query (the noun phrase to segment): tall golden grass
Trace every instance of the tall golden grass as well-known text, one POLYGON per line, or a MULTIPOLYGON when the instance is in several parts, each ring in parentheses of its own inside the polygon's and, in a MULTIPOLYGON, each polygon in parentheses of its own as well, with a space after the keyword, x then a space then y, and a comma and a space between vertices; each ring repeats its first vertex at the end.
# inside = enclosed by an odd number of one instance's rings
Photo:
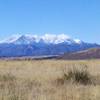
POLYGON ((0 100, 100 100, 100 60, 85 60, 75 61, 57 60, 34 60, 26 61, 28 60, 15 61, 7 60, 9 61, 1 60, 0 63, 0 100), (67 74, 70 69, 73 69, 74 71, 74 68, 80 69, 85 66, 87 66, 87 69, 92 78, 92 80, 94 84, 89 84, 85 85, 80 83, 76 83, 69 80, 68 80, 64 82, 62 80, 65 73, 67 74), (64 84, 59 84, 59 82, 63 83, 64 84))

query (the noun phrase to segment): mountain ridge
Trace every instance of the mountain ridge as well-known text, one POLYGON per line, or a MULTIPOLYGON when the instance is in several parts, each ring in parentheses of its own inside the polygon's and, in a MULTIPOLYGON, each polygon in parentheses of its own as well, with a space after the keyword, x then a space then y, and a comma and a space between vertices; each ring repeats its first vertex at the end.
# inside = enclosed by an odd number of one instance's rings
POLYGON ((73 39, 64 34, 57 35, 53 35, 47 34, 45 35, 40 36, 34 35, 23 35, 12 37, 10 37, 10 38, 0 42, 0 57, 15 57, 32 56, 36 56, 53 55, 60 55, 66 53, 70 53, 83 50, 96 47, 100 47, 100 45, 98 44, 93 43, 89 43, 82 41, 78 39, 73 39))
POLYGON ((68 36, 64 34, 55 35, 53 34, 45 34, 40 36, 38 35, 29 35, 25 34, 27 35, 17 35, 11 36, 11 37, 0 42, 1 43, 7 43, 22 44, 29 44, 33 42, 39 43, 41 41, 45 43, 46 43, 50 44, 48 43, 54 44, 58 44, 64 42, 66 42, 70 44, 71 42, 75 43, 79 43, 77 44, 84 42, 78 39, 73 39, 68 36))

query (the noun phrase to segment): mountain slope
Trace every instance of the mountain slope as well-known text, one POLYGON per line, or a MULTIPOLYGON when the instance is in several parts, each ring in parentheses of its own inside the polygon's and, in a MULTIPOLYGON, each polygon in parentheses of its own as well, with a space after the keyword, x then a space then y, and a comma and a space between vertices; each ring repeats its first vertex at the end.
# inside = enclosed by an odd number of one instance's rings
POLYGON ((65 53, 65 54, 60 56, 59 59, 76 59, 74 60, 79 59, 89 59, 100 58, 100 48, 91 48, 93 49, 89 49, 85 50, 72 53, 67 54, 69 53, 65 53))
POLYGON ((84 50, 90 48, 96 47, 100 47, 100 45, 96 44, 87 43, 77 39, 73 39, 69 37, 68 36, 63 34, 57 35, 50 35, 47 34, 42 36, 32 35, 23 35, 10 37, 9 39, 4 40, 0 42, 0 57, 13 57, 30 56, 36 56, 53 55, 58 55, 66 53, 74 52, 84 50))

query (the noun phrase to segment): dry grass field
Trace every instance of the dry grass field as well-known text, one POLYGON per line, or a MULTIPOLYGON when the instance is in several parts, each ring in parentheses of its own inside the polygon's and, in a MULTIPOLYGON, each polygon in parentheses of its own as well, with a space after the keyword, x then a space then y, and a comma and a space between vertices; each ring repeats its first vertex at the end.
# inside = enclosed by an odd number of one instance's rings
POLYGON ((0 63, 0 100, 100 100, 100 60, 86 60, 78 61, 50 60, 33 60, 27 61, 29 60, 15 61, 7 61, 1 60, 0 63), (84 84, 77 82, 74 81, 70 79, 70 80, 65 79, 64 77, 65 73, 67 76, 67 74, 70 69, 74 70, 74 68, 79 69, 86 69, 91 77, 92 82, 88 84, 84 84))

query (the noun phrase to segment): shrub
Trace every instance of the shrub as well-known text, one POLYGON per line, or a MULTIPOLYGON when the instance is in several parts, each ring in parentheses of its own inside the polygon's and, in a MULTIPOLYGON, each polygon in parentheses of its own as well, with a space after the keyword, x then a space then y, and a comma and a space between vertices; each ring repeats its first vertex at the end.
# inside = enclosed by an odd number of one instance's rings
POLYGON ((62 77, 57 79, 56 81, 59 86, 59 84, 62 85, 65 83, 70 83, 68 82, 81 84, 85 85, 92 84, 93 83, 94 85, 93 78, 90 74, 87 69, 88 68, 87 65, 79 65, 76 67, 77 66, 70 67, 72 68, 67 69, 67 72, 65 68, 63 71, 63 76, 62 77))
POLYGON ((91 83, 91 76, 87 69, 86 65, 83 67, 77 68, 79 67, 75 68, 77 67, 70 69, 69 69, 67 73, 64 73, 63 78, 64 76, 64 80, 71 80, 75 83, 80 83, 86 85, 91 83))

